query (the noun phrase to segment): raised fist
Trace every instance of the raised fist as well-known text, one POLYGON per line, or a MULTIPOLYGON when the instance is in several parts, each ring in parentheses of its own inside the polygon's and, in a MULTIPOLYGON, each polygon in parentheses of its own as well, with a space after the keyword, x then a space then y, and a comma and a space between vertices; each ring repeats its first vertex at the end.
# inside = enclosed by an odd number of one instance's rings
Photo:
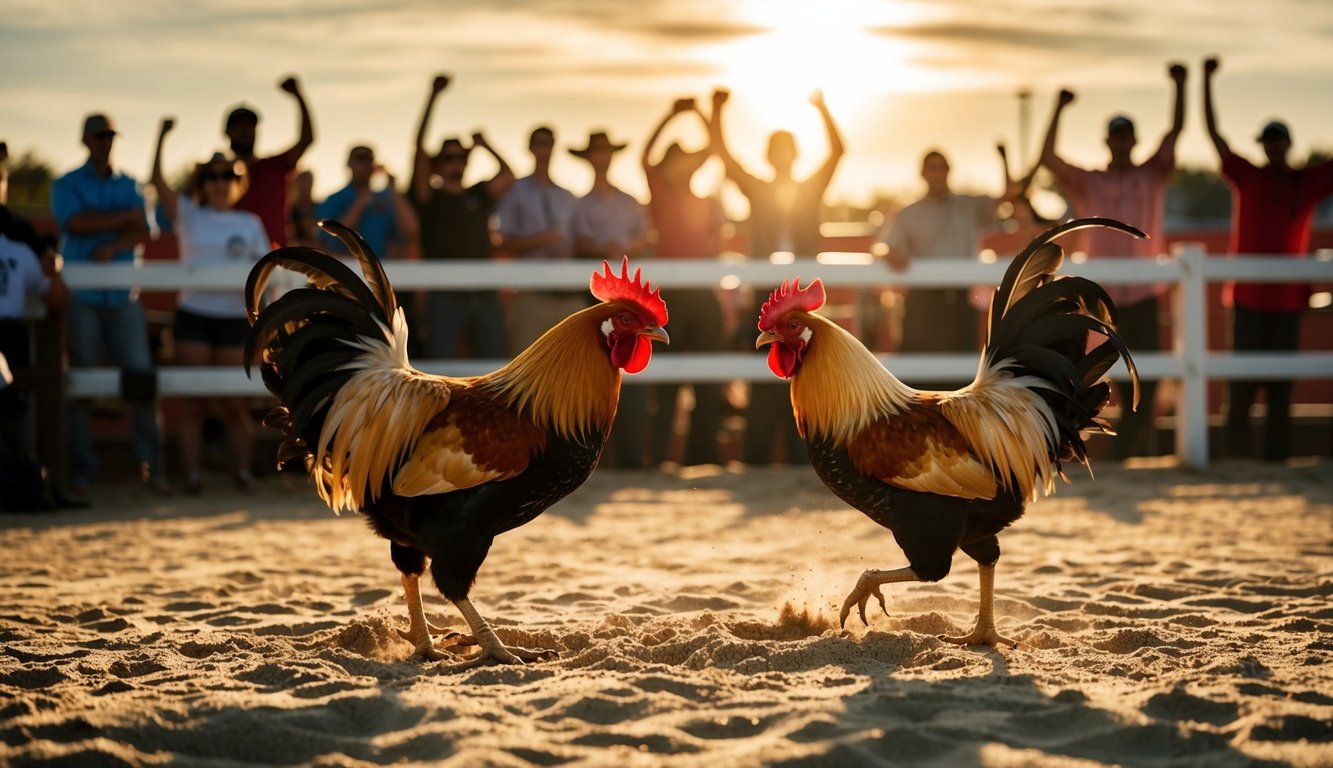
POLYGON ((298 94, 299 90, 299 85, 297 79, 293 76, 289 76, 280 83, 281 90, 294 95, 298 94))
POLYGON ((439 74, 434 77, 432 84, 432 91, 437 94, 445 90, 450 82, 450 77, 447 75, 439 74))

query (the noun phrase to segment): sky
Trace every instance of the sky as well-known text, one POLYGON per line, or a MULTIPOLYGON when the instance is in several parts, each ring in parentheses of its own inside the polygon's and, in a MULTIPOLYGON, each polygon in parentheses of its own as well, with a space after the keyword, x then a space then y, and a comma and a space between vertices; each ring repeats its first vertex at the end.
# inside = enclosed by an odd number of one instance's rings
MULTIPOLYGON (((301 163, 314 171, 317 197, 344 185, 346 151, 367 142, 390 169, 405 178, 428 84, 437 72, 454 78, 437 105, 428 136, 432 151, 444 136, 482 131, 521 177, 531 171, 526 136, 538 124, 554 126, 561 147, 581 146, 595 129, 631 146, 612 165, 612 180, 642 200, 646 193, 637 162, 647 136, 677 97, 693 96, 706 105, 713 87, 729 88, 727 142, 740 161, 762 176, 766 136, 779 128, 794 131, 799 143, 798 175, 815 170, 827 149, 821 124, 807 96, 820 87, 848 147, 827 201, 866 205, 879 193, 910 197, 920 193, 919 157, 937 147, 951 159, 954 187, 997 194, 1002 186, 995 143, 1005 142, 1012 160, 1035 160, 1057 90, 1069 86, 1079 96, 1062 120, 1058 150, 1069 161, 1099 168, 1105 163, 1104 124, 1113 113, 1129 113, 1138 124, 1138 160, 1152 153, 1169 123, 1171 91, 1166 65, 1176 59, 1188 66, 1186 123, 1176 157, 1183 166, 1216 167, 1200 111, 1201 59, 1221 55, 1216 91, 1219 125, 1234 149, 1258 160, 1254 136, 1264 121, 1278 115, 1292 126, 1295 157, 1333 146, 1333 7, 1327 0, 1123 0, 1113 3, 1054 0, 763 0, 626 2, 622 0, 328 0, 136 0, 130 4, 80 0, 6 0, 0 27, 0 135, 15 156, 31 150, 62 172, 83 163, 80 126, 85 113, 111 114, 120 132, 112 159, 129 174, 146 179, 158 123, 164 115, 177 118, 163 160, 171 173, 226 147, 221 120, 230 107, 245 101, 260 112, 258 153, 275 154, 296 141, 298 113, 278 84, 288 73, 298 75, 315 119, 316 142, 301 163)), ((552 175, 578 194, 592 183, 587 164, 561 151, 552 175)), ((721 193, 734 214, 739 200, 713 162, 696 180, 696 191, 721 193)), ((659 150, 675 139, 692 148, 705 139, 697 120, 680 117, 670 125, 659 150)), ((495 167, 480 158, 471 164, 469 180, 491 175, 495 167)))

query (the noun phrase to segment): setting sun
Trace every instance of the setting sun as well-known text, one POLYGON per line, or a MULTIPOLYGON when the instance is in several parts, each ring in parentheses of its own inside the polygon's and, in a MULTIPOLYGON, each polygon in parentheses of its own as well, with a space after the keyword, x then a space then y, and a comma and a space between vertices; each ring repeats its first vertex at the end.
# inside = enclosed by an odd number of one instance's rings
MULTIPOLYGON (((714 46, 707 52, 721 70, 721 84, 733 92, 734 136, 760 137, 780 128, 793 132, 801 150, 802 165, 813 166, 827 145, 821 120, 809 103, 814 91, 822 91, 840 124, 850 124, 860 119, 885 92, 902 88, 914 68, 911 62, 913 44, 897 42, 875 30, 910 22, 921 17, 922 11, 901 4, 871 5, 845 0, 814 4, 797 0, 751 1, 737 9, 737 20, 760 31, 747 37, 714 46)), ((753 139, 746 145, 738 142, 735 152, 760 161, 764 142, 753 139)))

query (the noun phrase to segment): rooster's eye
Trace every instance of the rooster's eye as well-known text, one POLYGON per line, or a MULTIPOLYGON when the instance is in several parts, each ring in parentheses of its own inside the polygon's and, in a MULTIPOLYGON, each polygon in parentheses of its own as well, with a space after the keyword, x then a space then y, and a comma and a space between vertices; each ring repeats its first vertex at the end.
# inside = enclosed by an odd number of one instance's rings
POLYGON ((632 316, 626 312, 622 312, 617 317, 617 322, 622 326, 628 327, 632 324, 633 320, 632 316))
POLYGON ((787 329, 794 331, 798 329, 800 325, 799 321, 793 319, 788 321, 787 329))

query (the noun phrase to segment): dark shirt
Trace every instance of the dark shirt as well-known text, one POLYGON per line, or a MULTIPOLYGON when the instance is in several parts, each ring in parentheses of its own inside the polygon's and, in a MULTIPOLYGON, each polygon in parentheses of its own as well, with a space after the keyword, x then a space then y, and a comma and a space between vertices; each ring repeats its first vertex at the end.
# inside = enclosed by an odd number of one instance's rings
POLYGON ((413 199, 414 206, 420 218, 420 234, 423 259, 490 259, 491 253, 489 219, 497 203, 488 196, 485 181, 472 186, 457 194, 435 188, 424 204, 413 199))

